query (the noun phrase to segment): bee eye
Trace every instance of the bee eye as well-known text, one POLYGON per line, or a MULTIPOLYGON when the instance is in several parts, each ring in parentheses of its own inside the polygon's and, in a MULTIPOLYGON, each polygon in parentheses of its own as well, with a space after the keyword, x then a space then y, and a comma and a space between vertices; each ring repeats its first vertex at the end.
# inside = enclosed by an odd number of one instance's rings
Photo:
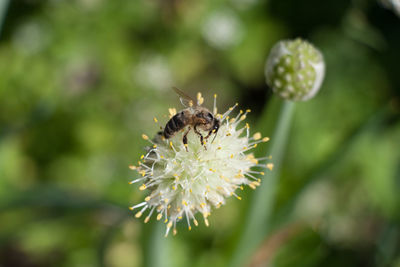
POLYGON ((209 119, 212 119, 210 120, 214 119, 213 115, 210 113, 207 114, 207 115, 209 119))

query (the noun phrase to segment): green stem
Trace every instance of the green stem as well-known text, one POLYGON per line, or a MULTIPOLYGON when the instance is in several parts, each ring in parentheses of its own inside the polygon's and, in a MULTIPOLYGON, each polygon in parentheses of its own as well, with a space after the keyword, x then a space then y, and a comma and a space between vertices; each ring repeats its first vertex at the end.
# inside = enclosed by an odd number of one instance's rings
MULTIPOLYGON (((273 101, 280 106, 280 112, 275 124, 273 135, 271 137, 271 141, 267 156, 272 155, 272 161, 274 165, 273 171, 268 171, 263 179, 260 187, 254 192, 242 234, 232 258, 230 266, 238 267, 243 266, 248 262, 249 258, 264 238, 268 231, 270 220, 270 216, 272 212, 279 175, 281 165, 288 137, 295 104, 293 102, 278 100, 273 101)), ((271 114, 269 109, 264 112, 264 117, 269 117, 271 114)), ((262 118, 262 122, 266 121, 262 118)))
POLYGON ((144 249, 144 267, 169 267, 173 265, 170 262, 169 249, 171 245, 169 244, 170 242, 169 238, 164 237, 166 228, 166 225, 160 222, 156 221, 152 221, 145 227, 144 232, 144 240, 145 244, 144 249))

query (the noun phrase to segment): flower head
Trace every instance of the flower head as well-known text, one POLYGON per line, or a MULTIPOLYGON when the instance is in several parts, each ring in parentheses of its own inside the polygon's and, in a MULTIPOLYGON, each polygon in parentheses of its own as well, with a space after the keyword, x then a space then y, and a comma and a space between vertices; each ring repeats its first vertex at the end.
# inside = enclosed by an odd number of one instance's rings
MULTIPOLYGON (((157 221, 164 217, 164 222, 167 223, 166 236, 173 227, 173 233, 177 234, 176 223, 185 219, 191 231, 191 220, 196 227, 199 223, 194 216, 198 213, 202 213, 206 226, 210 225, 207 219, 213 207, 217 208, 224 204, 227 197, 234 196, 241 199, 236 193, 237 189, 243 189, 243 185, 247 185, 254 189, 260 184, 261 180, 255 176, 259 174, 264 175, 262 171, 255 170, 254 167, 272 169, 272 163, 267 164, 261 162, 270 158, 255 158, 249 151, 256 147, 258 143, 269 141, 267 137, 262 138, 260 132, 250 136, 249 124, 243 122, 246 118, 246 114, 251 110, 241 111, 234 117, 229 116, 237 104, 223 114, 216 114, 216 94, 214 100, 214 114, 222 123, 216 135, 210 138, 203 144, 199 141, 199 136, 191 130, 187 137, 188 142, 187 149, 182 142, 184 131, 179 132, 169 139, 165 139, 161 133, 151 140, 147 135, 141 136, 152 144, 142 156, 138 166, 130 166, 142 176, 130 183, 140 183, 140 190, 149 190, 149 194, 142 203, 132 206, 131 210, 141 208, 135 215, 138 219, 149 209, 145 222, 149 221, 152 215, 157 212, 157 221)), ((171 117, 176 113, 175 109, 170 109, 171 117)), ((201 94, 198 94, 198 99, 202 100, 201 94)))
POLYGON ((321 52, 308 42, 298 38, 294 40, 287 40, 278 42, 271 50, 266 63, 265 72, 267 84, 273 89, 273 91, 283 98, 294 101, 304 101, 313 97, 319 90, 323 80, 325 72, 325 64, 321 52))

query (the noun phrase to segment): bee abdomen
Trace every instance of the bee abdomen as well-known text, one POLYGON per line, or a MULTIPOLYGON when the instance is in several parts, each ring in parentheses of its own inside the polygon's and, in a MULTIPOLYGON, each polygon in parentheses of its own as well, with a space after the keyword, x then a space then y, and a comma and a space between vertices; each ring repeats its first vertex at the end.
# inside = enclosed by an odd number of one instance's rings
POLYGON ((184 117, 182 112, 180 112, 172 117, 168 122, 165 127, 164 132, 164 137, 168 139, 169 138, 175 134, 175 133, 183 128, 184 128, 185 124, 183 118, 184 117))

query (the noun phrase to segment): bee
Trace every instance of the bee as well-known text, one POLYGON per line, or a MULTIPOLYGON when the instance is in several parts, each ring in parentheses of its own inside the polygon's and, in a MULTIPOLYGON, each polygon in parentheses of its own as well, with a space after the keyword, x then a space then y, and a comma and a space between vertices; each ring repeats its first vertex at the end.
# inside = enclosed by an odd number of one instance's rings
POLYGON ((204 140, 207 140, 214 132, 215 136, 216 136, 220 126, 220 120, 212 113, 206 108, 201 106, 201 102, 200 99, 196 102, 189 96, 174 86, 173 89, 179 96, 181 102, 186 108, 182 110, 173 116, 167 123, 164 129, 162 134, 164 138, 168 139, 175 135, 179 131, 183 129, 188 125, 188 128, 183 136, 183 144, 188 152, 187 146, 188 142, 187 139, 187 135, 193 127, 194 132, 199 136, 201 144, 204 145, 204 140), (208 132, 208 135, 205 137, 198 131, 201 130, 208 132))

